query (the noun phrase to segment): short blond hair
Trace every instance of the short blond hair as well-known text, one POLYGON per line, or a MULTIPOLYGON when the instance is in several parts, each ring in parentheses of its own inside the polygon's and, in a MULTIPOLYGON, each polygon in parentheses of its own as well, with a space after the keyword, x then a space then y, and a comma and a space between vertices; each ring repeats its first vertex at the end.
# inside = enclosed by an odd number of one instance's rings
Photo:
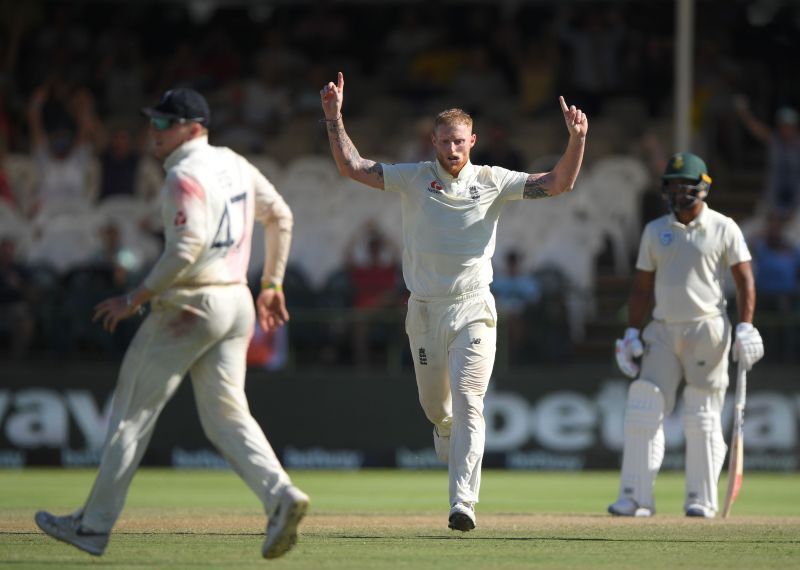
POLYGON ((435 117, 434 129, 438 128, 441 125, 445 125, 452 126, 462 124, 472 129, 473 123, 472 117, 465 111, 459 108, 451 108, 453 109, 448 109, 441 112, 435 117))

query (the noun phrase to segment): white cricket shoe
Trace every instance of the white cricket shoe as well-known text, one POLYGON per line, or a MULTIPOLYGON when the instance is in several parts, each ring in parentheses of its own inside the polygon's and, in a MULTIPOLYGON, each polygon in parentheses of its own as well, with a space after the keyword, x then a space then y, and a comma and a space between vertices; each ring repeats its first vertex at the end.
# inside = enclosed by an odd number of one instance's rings
POLYGON ((687 517, 700 518, 706 518, 708 519, 715 518, 715 513, 714 511, 703 506, 698 504, 691 504, 686 507, 685 512, 687 517))
POLYGON ((476 519, 473 505, 470 503, 465 503, 459 502, 452 506, 449 514, 448 527, 453 530, 458 530, 463 532, 467 532, 474 529, 476 525, 476 519))
POLYGON ((81 524, 81 517, 72 515, 57 516, 45 511, 40 511, 35 514, 34 520, 42 531, 54 538, 72 545, 92 555, 99 556, 103 554, 109 540, 110 533, 100 533, 84 529, 81 524))
POLYGON ((639 506, 639 504, 634 500, 628 497, 620 497, 617 501, 608 507, 608 512, 613 515, 617 516, 636 517, 651 517, 655 512, 653 508, 639 506))
POLYGON ((262 547, 262 554, 264 558, 270 559, 280 557, 291 549, 297 543, 297 532, 299 524, 306 514, 310 501, 308 496, 293 485, 289 485, 283 490, 277 507, 273 515, 269 517, 266 529, 266 537, 262 547))
POLYGON ((446 464, 449 463, 450 436, 443 436, 439 435, 438 427, 434 424, 433 431, 433 437, 434 447, 437 457, 446 464))

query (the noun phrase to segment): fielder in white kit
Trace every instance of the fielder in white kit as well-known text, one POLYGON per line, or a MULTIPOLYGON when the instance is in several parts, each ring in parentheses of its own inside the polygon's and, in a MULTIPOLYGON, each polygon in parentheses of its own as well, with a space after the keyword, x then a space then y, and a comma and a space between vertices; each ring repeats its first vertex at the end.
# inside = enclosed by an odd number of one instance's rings
POLYGON ((733 356, 748 371, 763 355, 763 341, 752 323, 755 306, 755 290, 748 248, 738 225, 731 219, 709 208, 704 201, 712 182, 703 159, 691 153, 673 154, 662 177, 662 192, 672 212, 648 223, 642 236, 629 303, 628 329, 616 345, 616 359, 622 372, 634 379, 629 388, 624 422, 624 450, 618 499, 607 508, 612 515, 648 517, 655 513, 654 484, 664 456, 663 418, 673 410, 679 385, 685 378, 683 421, 686 443, 685 459, 686 487, 684 510, 688 517, 713 518, 718 510, 717 485, 726 452, 720 417, 728 384, 728 352, 732 338, 722 283, 729 267, 735 283, 739 321, 735 333, 733 356), (653 320, 639 333, 654 298, 653 320), (640 371, 634 359, 643 355, 640 371))
POLYGON ((156 106, 142 110, 149 118, 155 156, 163 160, 167 173, 161 196, 166 248, 142 285, 127 295, 109 299, 97 305, 94 318, 112 333, 119 321, 136 315, 149 300, 152 310, 140 327, 125 355, 114 394, 108 433, 96 481, 84 506, 72 515, 56 516, 40 510, 34 520, 45 533, 96 556, 104 553, 111 532, 123 508, 129 485, 151 438, 158 416, 186 374, 190 373, 198 411, 205 434, 263 503, 268 521, 262 555, 271 559, 286 553, 297 541, 297 526, 308 508, 309 497, 291 483, 257 422, 251 416, 245 394, 246 354, 256 317, 246 277, 254 218, 265 225, 266 251, 262 289, 256 303, 261 326, 267 330, 283 325, 288 319, 282 287, 294 220, 289 208, 273 186, 253 165, 229 149, 208 145, 209 108, 203 96, 189 88, 168 91, 156 106))
POLYGON ((336 84, 329 82, 320 92, 331 149, 340 173, 374 188, 401 193, 404 241, 402 274, 411 293, 406 321, 421 406, 434 427, 434 444, 438 457, 449 465, 449 528, 467 532, 476 526, 474 506, 478 500, 485 433, 483 402, 495 359, 497 313, 489 287, 492 280, 491 258, 494 252, 497 221, 506 201, 553 196, 572 189, 581 166, 589 120, 578 108, 568 107, 562 97, 560 103, 570 138, 562 158, 551 172, 532 174, 510 171, 501 167, 473 165, 468 158, 476 140, 470 115, 459 109, 450 109, 437 115, 431 139, 437 157, 434 161, 409 164, 381 164, 361 157, 344 130, 342 115, 344 79, 340 72, 336 84))

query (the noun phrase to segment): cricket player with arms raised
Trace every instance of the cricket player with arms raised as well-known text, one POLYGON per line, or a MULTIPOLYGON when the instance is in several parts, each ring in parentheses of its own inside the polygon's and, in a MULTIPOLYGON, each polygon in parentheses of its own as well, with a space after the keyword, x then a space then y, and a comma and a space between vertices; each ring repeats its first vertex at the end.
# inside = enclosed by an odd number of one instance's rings
POLYGON ((105 551, 111 531, 122 511, 130 483, 151 438, 158 416, 188 371, 204 433, 263 503, 268 520, 262 555, 270 559, 286 553, 297 541, 297 526, 307 510, 309 497, 291 483, 257 422, 251 416, 245 394, 246 354, 256 317, 246 277, 254 218, 265 225, 266 249, 262 289, 256 302, 260 324, 266 331, 283 325, 289 319, 281 286, 291 240, 293 220, 291 211, 271 183, 247 160, 228 149, 208 145, 209 108, 202 95, 190 88, 167 91, 157 105, 142 110, 149 118, 155 156, 163 161, 167 173, 161 196, 166 249, 140 287, 128 294, 98 303, 94 317, 111 333, 120 321, 139 313, 143 303, 150 302, 152 310, 138 330, 124 358, 114 394, 108 433, 96 479, 85 505, 72 515, 56 516, 41 510, 34 519, 47 534, 98 557, 105 551))
POLYGON ((733 357, 747 371, 763 356, 763 342, 752 322, 755 306, 755 291, 750 254, 741 231, 733 220, 709 208, 704 201, 712 183, 703 159, 687 151, 672 156, 662 177, 662 192, 672 212, 648 223, 643 232, 629 304, 628 326, 623 338, 616 342, 616 360, 623 373, 634 379, 629 388, 624 423, 624 444, 619 497, 608 509, 612 515, 648 517, 655 513, 654 483, 664 456, 663 418, 673 410, 679 385, 685 379, 683 421, 686 442, 685 459, 686 485, 684 508, 687 517, 713 518, 718 510, 717 484, 727 450, 722 434, 721 413, 728 384, 728 352, 731 341, 731 327, 727 314, 722 282, 729 267, 735 283, 739 322, 736 327, 733 357), (654 299, 653 319, 639 334, 654 299), (640 369, 634 359, 643 355, 640 369))
POLYGON ((437 115, 431 139, 435 152, 435 161, 406 164, 382 164, 361 157, 346 133, 342 113, 345 80, 340 72, 336 83, 330 82, 321 89, 321 99, 331 150, 340 173, 373 188, 401 193, 404 242, 402 267, 404 278, 411 293, 405 325, 414 362, 420 404, 433 426, 434 447, 439 458, 449 465, 449 528, 467 532, 476 526, 474 506, 478 500, 485 435, 483 403, 495 359, 497 314, 489 286, 492 280, 491 258, 494 253, 497 223, 503 205, 510 200, 545 198, 572 190, 583 159, 588 120, 582 111, 559 100, 570 138, 564 154, 551 172, 531 174, 511 171, 500 167, 472 165, 469 154, 476 142, 471 116, 459 109, 446 110, 437 115))

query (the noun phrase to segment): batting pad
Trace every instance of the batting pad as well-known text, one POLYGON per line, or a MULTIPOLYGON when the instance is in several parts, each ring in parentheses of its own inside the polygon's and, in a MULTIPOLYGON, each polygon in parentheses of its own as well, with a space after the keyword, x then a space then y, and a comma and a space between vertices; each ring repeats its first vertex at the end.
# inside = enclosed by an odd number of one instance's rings
POLYGON ((664 397, 658 387, 646 380, 638 379, 629 386, 624 423, 624 446, 620 490, 620 497, 630 497, 641 507, 646 507, 654 511, 653 489, 656 476, 662 464, 665 448, 663 426, 664 397))
POLYGON ((724 393, 699 389, 687 385, 684 391, 684 415, 683 420, 686 439, 686 498, 685 507, 692 505, 699 505, 714 512, 718 510, 717 486, 727 449, 722 433, 720 412, 724 393))

